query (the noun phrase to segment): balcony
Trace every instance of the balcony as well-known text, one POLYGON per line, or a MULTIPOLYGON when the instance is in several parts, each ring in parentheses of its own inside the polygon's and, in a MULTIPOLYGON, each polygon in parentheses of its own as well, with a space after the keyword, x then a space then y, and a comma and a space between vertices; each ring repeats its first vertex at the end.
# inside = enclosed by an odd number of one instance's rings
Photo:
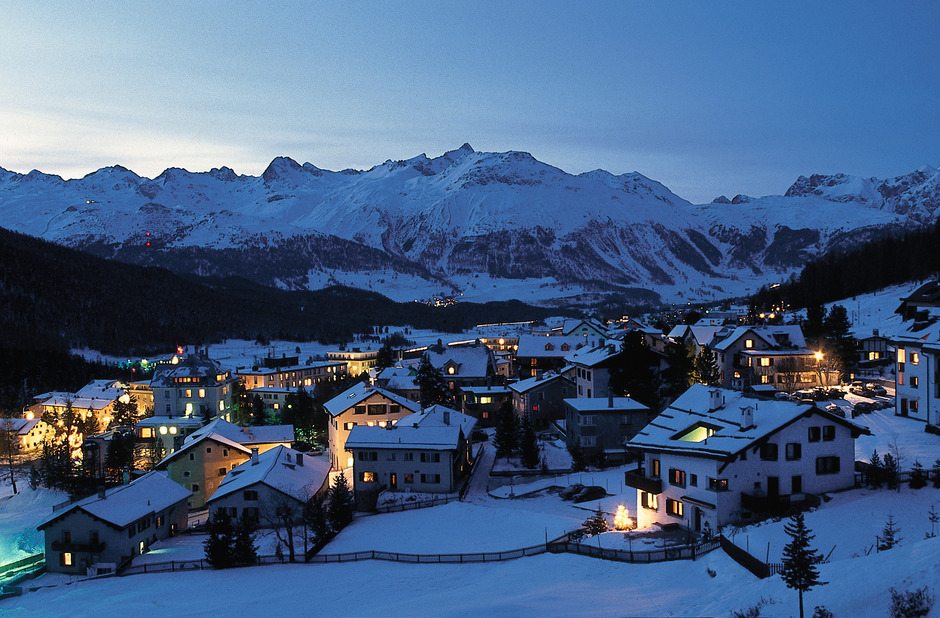
POLYGON ((808 507, 819 506, 820 502, 819 498, 810 494, 799 494, 768 496, 761 493, 750 494, 741 492, 741 505, 743 510, 755 513, 774 515, 783 515, 792 510, 798 510, 808 507))
POLYGON ((635 471, 628 471, 624 473, 625 477, 624 481, 625 485, 652 494, 658 494, 662 493, 662 479, 647 478, 641 468, 635 471))
POLYGON ((105 547, 105 542, 89 543, 77 543, 58 541, 53 541, 51 546, 54 551, 62 551, 76 553, 99 553, 103 551, 105 547))

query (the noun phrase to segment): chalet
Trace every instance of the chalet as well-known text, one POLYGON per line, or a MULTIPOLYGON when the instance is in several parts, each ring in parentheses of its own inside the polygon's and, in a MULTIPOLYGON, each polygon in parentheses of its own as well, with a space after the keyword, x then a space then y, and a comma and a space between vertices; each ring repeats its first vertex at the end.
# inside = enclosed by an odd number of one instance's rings
POLYGON ((578 320, 566 320, 561 328, 561 335, 567 337, 582 337, 592 341, 597 341, 604 340, 609 337, 607 327, 596 320, 592 319, 584 319, 578 320))
POLYGON ((459 389, 469 386, 484 386, 499 382, 497 377, 495 357, 492 351, 485 345, 475 342, 467 344, 443 346, 439 341, 438 346, 431 346, 425 352, 432 366, 441 371, 450 389, 455 395, 459 389))
POLYGON ((322 495, 328 490, 330 466, 323 458, 312 457, 283 446, 279 446, 260 454, 254 448, 249 459, 229 472, 208 502, 210 518, 222 509, 231 517, 245 518, 268 527, 279 513, 291 513, 295 524, 300 523, 304 506, 313 496, 322 495))
POLYGON ((420 411, 419 404, 390 391, 361 382, 340 394, 323 405, 330 416, 328 431, 330 460, 332 467, 337 470, 353 467, 352 453, 345 448, 345 443, 351 429, 358 425, 385 427, 410 414, 420 411))
POLYGON ((276 415, 280 413, 286 402, 287 396, 292 393, 296 393, 298 389, 285 387, 260 387, 249 388, 244 393, 249 405, 253 405, 255 396, 261 399, 266 415, 276 415))
MULTIPOLYGON (((779 325, 775 326, 744 326, 718 331, 711 346, 721 375, 722 387, 743 390, 753 384, 771 384, 777 386, 778 390, 792 390, 819 386, 827 382, 821 374, 818 355, 807 347, 801 328, 794 325, 779 325)), ((829 381, 837 381, 837 376, 832 376, 829 381)))
POLYGON ((373 348, 369 346, 361 347, 344 348, 339 350, 327 352, 327 360, 333 363, 342 363, 346 365, 346 373, 348 376, 357 377, 375 368, 378 356, 379 348, 373 348))
POLYGON ((907 328, 891 340, 895 349, 895 415, 921 420, 933 425, 940 425, 940 307, 927 307, 919 310, 913 319, 906 320, 903 325, 907 328))
POLYGON ((563 420, 565 416, 565 409, 564 400, 575 395, 575 383, 571 378, 564 375, 551 372, 547 372, 512 384, 508 387, 512 393, 513 409, 520 420, 527 412, 534 429, 547 429, 553 421, 563 420))
POLYGON ((476 422, 474 418, 436 404, 418 413, 404 417, 397 423, 386 428, 359 426, 353 428, 346 442, 346 449, 353 453, 353 474, 355 491, 360 508, 374 507, 378 494, 382 489, 411 491, 427 493, 450 493, 457 490, 459 482, 469 474, 472 462, 471 442, 470 437, 476 422))
POLYGON ((893 360, 893 347, 889 338, 880 334, 879 329, 873 329, 872 335, 865 337, 857 338, 857 361, 860 369, 870 369, 876 367, 880 367, 891 365, 893 360))
POLYGON ((619 346, 612 343, 589 348, 585 347, 568 356, 566 360, 571 366, 575 367, 576 379, 577 397, 592 398, 606 398, 610 393, 610 368, 616 365, 623 354, 619 346))
POLYGON ((46 570, 76 575, 97 574, 113 570, 127 560, 146 551, 150 545, 186 528, 188 512, 186 504, 190 493, 159 472, 151 472, 129 484, 107 490, 101 489, 98 494, 76 502, 56 512, 37 527, 45 536, 46 570))
POLYGON ((521 335, 519 339, 519 348, 516 355, 517 368, 520 380, 533 377, 547 371, 557 371, 566 365, 566 357, 576 351, 588 345, 587 340, 582 336, 563 337, 565 336, 521 335))
POLYGON ((610 396, 601 398, 577 398, 564 400, 566 408, 566 442, 569 448, 579 447, 584 455, 590 457, 602 456, 609 461, 617 460, 624 461, 628 455, 626 445, 650 420, 652 412, 648 407, 627 397, 617 397, 610 396))
POLYGON ((480 426, 494 426, 496 414, 503 404, 511 400, 512 392, 508 386, 491 386, 465 386, 460 389, 459 398, 461 404, 462 412, 475 418, 480 426))
POLYGON ((868 430, 840 417, 808 404, 752 397, 736 391, 697 384, 691 387, 629 441, 628 446, 640 456, 641 468, 625 475, 626 484, 638 490, 638 526, 678 524, 696 531, 711 530, 761 514, 781 514, 811 501, 813 495, 854 487, 855 438, 868 430))
POLYGON ((699 355, 705 347, 711 343, 717 333, 725 327, 719 325, 697 325, 676 325, 667 335, 667 339, 683 345, 692 350, 694 355, 699 355))
POLYGON ((156 470, 166 470, 170 479, 189 491, 190 495, 187 505, 189 509, 203 509, 207 501, 216 491, 229 471, 250 458, 251 449, 215 432, 201 432, 198 436, 194 435, 184 442, 183 446, 166 457, 156 465, 156 470))
POLYGON ((416 373, 415 369, 403 367, 389 367, 384 369, 376 375, 375 381, 375 385, 407 398, 408 399, 416 402, 420 401, 420 389, 415 379, 416 373))
POLYGON ((0 418, 0 440, 4 441, 9 440, 15 452, 22 452, 40 448, 44 440, 51 440, 55 434, 54 428, 38 418, 29 419, 23 418, 0 418))
POLYGON ((247 448, 258 448, 261 453, 278 446, 291 446, 294 440, 294 429, 292 425, 267 425, 242 427, 221 419, 216 419, 197 431, 187 438, 186 442, 197 439, 206 434, 215 433, 225 437, 247 448))

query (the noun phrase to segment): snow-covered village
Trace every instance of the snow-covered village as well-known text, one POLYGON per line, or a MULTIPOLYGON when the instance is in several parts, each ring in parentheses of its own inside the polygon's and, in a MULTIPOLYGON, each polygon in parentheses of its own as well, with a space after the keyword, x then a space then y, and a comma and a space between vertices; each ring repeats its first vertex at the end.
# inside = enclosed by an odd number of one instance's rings
POLYGON ((266 3, 255 0, 103 4, 81 0, 4 3, 0 31, 0 525, 0 617, 294 615, 355 616, 664 616, 844 618, 940 616, 940 79, 940 2, 673 3, 596 0, 266 3))

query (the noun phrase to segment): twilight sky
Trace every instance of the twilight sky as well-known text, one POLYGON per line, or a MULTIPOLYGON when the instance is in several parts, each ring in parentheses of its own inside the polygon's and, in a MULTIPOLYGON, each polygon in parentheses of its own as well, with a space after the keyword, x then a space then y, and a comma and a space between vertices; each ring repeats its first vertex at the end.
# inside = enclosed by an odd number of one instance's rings
POLYGON ((905 2, 555 2, 543 1, 401 2, 105 2, 0 0, 0 167, 24 173, 32 169, 77 178, 105 165, 120 164, 151 178, 169 166, 198 171, 226 165, 243 174, 259 175, 273 157, 283 155, 327 169, 363 168, 424 153, 433 157, 468 142, 478 151, 521 150, 573 174, 599 168, 615 173, 638 171, 698 204, 721 194, 781 195, 799 174, 842 172, 885 179, 940 161, 940 2, 921 0, 905 2))

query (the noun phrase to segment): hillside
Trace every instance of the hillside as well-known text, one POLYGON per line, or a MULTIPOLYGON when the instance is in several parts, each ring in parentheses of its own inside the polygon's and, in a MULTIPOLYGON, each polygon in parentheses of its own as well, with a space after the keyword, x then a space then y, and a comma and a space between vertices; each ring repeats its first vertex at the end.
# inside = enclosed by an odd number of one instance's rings
POLYGON ((386 162, 367 170, 330 171, 279 156, 260 176, 244 176, 224 167, 197 174, 172 167, 151 180, 119 166, 103 168, 80 179, 68 180, 34 171, 24 175, 0 169, 0 226, 135 264, 164 266, 178 273, 244 277, 261 284, 290 289, 317 289, 338 283, 389 294, 399 301, 461 292, 468 300, 524 299, 548 305, 590 304, 613 292, 632 302, 717 299, 756 290, 762 284, 782 280, 823 252, 935 219, 940 201, 940 170, 929 166, 892 180, 865 179, 841 175, 800 177, 783 196, 719 198, 707 205, 692 205, 661 184, 638 173, 616 175, 600 170, 572 175, 521 152, 485 153, 466 145, 438 156, 386 162))

